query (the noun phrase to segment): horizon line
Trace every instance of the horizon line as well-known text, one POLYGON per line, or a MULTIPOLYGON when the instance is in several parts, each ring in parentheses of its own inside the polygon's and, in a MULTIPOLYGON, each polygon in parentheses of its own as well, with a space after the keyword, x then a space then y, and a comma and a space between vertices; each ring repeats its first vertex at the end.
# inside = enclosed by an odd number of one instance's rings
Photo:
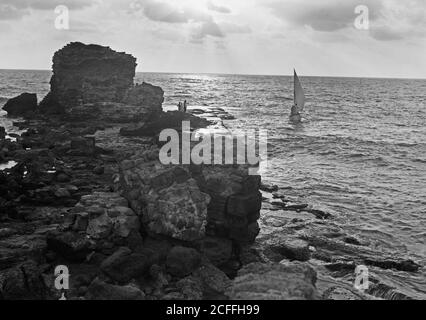
MULTIPOLYGON (((286 75, 284 74, 272 74, 250 73, 234 73, 212 72, 178 72, 156 71, 136 71, 136 73, 147 73, 170 74, 177 74, 200 75, 226 75, 233 76, 254 76, 277 77, 293 77, 293 74, 286 75)), ((370 79, 409 80, 426 80, 426 78, 408 77, 382 76, 358 76, 340 75, 336 76, 332 75, 303 75, 297 74, 301 77, 314 77, 321 78, 319 77, 328 78, 343 78, 366 79, 370 79)), ((24 69, 4 68, 0 68, 0 71, 39 71, 52 72, 52 70, 44 69, 24 69)))

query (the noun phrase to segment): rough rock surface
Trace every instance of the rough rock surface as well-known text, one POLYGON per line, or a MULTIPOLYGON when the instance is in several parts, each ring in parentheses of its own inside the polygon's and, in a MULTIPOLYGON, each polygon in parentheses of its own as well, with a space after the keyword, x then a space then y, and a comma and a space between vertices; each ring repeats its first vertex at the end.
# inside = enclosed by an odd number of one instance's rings
POLYGON ((146 231, 155 234, 162 234, 179 240, 192 241, 200 239, 204 236, 207 212, 207 205, 210 200, 208 195, 200 192, 195 180, 191 178, 187 169, 174 166, 162 166, 158 159, 158 150, 154 150, 145 152, 121 163, 121 185, 131 206, 142 218, 146 231))
POLYGON ((141 253, 133 253, 129 248, 125 247, 120 247, 117 251, 102 262, 101 266, 101 270, 106 274, 112 279, 117 282, 123 284, 127 283, 133 279, 143 276, 147 271, 149 267, 149 262, 150 257, 141 253))
POLYGON ((9 300, 40 300, 48 298, 48 290, 44 282, 40 269, 34 261, 29 260, 10 269, 9 270, 0 272, 0 299, 9 300))
POLYGON ((24 116, 33 113, 37 110, 37 95, 30 93, 24 93, 7 101, 3 108, 8 114, 10 116, 24 116))
POLYGON ((316 277, 315 271, 307 265, 299 263, 291 263, 287 265, 277 264, 268 264, 254 263, 246 266, 238 272, 238 276, 233 282, 232 287, 226 292, 230 299, 245 300, 313 300, 318 298, 318 294, 315 287, 316 277))
MULTIPOLYGON (((259 231, 258 221, 261 204, 261 196, 259 192, 260 176, 248 176, 248 168, 243 166, 217 166, 213 165, 191 166, 164 165, 159 162, 158 149, 154 148, 150 150, 134 154, 129 160, 123 161, 120 166, 120 186, 133 209, 140 215, 148 232, 165 235, 179 240, 192 241, 203 239, 205 235, 231 240, 220 243, 209 242, 221 250, 218 252, 231 252, 232 241, 243 244, 253 242, 259 231)), ((219 262, 221 257, 215 257, 219 262)))
POLYGON ((158 114, 162 112, 162 104, 164 101, 164 92, 161 87, 155 86, 144 82, 141 84, 137 84, 133 87, 128 90, 125 95, 122 101, 125 104, 133 106, 144 107, 146 111, 152 114, 158 114))
POLYGON ((138 232, 140 227, 139 220, 135 213, 128 206, 127 200, 116 193, 100 192, 96 192, 90 195, 83 196, 78 204, 73 208, 73 212, 78 216, 74 228, 77 231, 85 231, 90 238, 97 240, 108 238, 114 240, 122 238, 126 238, 133 232, 138 232), (83 230, 80 229, 83 225, 83 230), (84 228, 87 224, 86 230, 84 228))
POLYGON ((108 47, 104 47, 97 45, 87 45, 77 42, 73 42, 56 52, 53 58, 53 75, 50 82, 51 86, 51 91, 41 104, 40 107, 43 112, 50 113, 60 113, 65 111, 71 107, 86 103, 92 103, 105 101, 114 102, 120 102, 124 97, 127 91, 133 84, 133 80, 135 75, 136 59, 132 56, 128 54, 116 52, 108 47))
POLYGON ((128 125, 123 127, 120 132, 123 136, 150 136, 148 137, 156 136, 164 129, 174 129, 181 133, 182 130, 182 121, 189 121, 192 129, 200 128, 204 128, 211 124, 211 122, 205 119, 194 116, 188 113, 179 112, 175 111, 170 111, 161 113, 157 116, 148 121, 141 123, 128 125))

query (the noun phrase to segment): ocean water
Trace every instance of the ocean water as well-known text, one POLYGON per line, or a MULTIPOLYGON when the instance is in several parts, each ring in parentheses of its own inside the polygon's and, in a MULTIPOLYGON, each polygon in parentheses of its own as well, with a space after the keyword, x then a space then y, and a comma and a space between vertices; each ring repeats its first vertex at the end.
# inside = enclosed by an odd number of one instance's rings
MULTIPOLYGON (((353 234, 368 238, 372 247, 389 251, 400 257, 411 257, 424 266, 426 262, 426 80, 376 79, 314 77, 300 76, 307 98, 303 123, 295 126, 288 123, 288 114, 292 103, 293 87, 292 77, 280 76, 258 76, 137 73, 136 82, 146 81, 162 87, 166 95, 165 106, 175 106, 179 101, 188 100, 191 107, 221 107, 238 118, 230 123, 232 128, 260 128, 268 130, 268 168, 263 177, 264 181, 276 184, 292 195, 332 214, 338 222, 353 234)), ((38 93, 41 98, 49 89, 50 71, 0 71, 0 104, 7 98, 26 91, 38 93)), ((0 118, 0 125, 8 124, 4 118, 0 118)), ((426 287, 420 290, 426 295, 426 287)))

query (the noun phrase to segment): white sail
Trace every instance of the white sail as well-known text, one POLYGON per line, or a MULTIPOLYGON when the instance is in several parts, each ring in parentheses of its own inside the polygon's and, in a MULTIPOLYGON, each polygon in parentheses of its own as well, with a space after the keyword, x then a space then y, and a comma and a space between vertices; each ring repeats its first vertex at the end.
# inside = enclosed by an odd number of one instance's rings
POLYGON ((304 110, 303 109, 305 104, 305 97, 304 92, 299 79, 295 70, 294 71, 294 104, 295 108, 294 108, 297 113, 299 113, 304 110))

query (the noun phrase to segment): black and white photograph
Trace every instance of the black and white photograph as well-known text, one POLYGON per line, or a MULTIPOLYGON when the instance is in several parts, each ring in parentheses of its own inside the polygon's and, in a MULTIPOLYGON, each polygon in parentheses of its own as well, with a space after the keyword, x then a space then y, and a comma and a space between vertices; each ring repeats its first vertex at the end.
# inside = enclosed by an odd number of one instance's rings
POLYGON ((426 300, 426 0, 0 0, 0 300, 78 300, 139 300, 145 313, 167 319, 238 316, 242 320, 273 312, 268 301, 299 300, 426 300))

